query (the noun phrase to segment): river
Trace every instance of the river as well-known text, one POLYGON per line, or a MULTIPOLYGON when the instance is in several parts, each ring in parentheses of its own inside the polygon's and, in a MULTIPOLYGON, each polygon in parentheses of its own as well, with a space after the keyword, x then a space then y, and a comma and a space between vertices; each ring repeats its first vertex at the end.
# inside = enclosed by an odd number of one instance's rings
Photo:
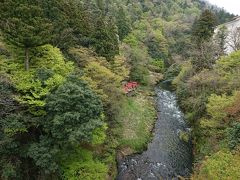
POLYGON ((185 141, 180 138, 181 134, 189 133, 190 130, 187 125, 184 119, 184 116, 177 104, 177 102, 175 94, 169 91, 158 88, 156 90, 156 101, 158 113, 158 118, 155 125, 152 141, 148 145, 147 150, 141 154, 138 154, 126 157, 118 163, 119 173, 117 179, 120 180, 143 180, 176 179, 181 176, 182 177, 189 177, 191 173, 193 157, 192 152, 192 148, 191 141, 185 141))

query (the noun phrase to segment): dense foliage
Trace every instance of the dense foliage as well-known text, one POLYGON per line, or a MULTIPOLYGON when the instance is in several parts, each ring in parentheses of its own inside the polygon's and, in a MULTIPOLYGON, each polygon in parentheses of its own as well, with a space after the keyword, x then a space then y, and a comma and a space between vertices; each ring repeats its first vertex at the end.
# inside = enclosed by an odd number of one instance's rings
POLYGON ((193 132, 195 144, 196 162, 196 166, 194 178, 199 179, 217 179, 221 176, 221 179, 239 179, 240 175, 238 171, 239 161, 239 91, 240 85, 238 79, 240 65, 239 67, 240 52, 238 51, 229 55, 223 56, 217 59, 210 69, 202 68, 196 70, 196 64, 194 65, 191 61, 181 64, 181 70, 177 77, 173 81, 179 99, 179 103, 186 113, 186 117, 194 128, 193 132))
MULTIPOLYGON (((239 75, 239 51, 227 57, 223 57, 214 64, 219 56, 225 54, 212 51, 210 47, 215 47, 212 38, 215 17, 222 23, 232 18, 231 14, 198 0, 174 0, 170 1, 154 0, 50 0, 0 0, 0 179, 82 179, 91 180, 114 179, 116 172, 116 150, 123 148, 130 148, 132 152, 140 151, 145 147, 151 136, 150 132, 154 119, 154 106, 149 96, 153 83, 152 77, 161 77, 161 73, 165 73, 165 79, 174 84, 181 105, 187 113, 187 117, 194 127, 197 157, 203 161, 196 176, 203 178, 214 178, 219 175, 226 179, 230 176, 238 177, 239 173, 235 168, 239 162, 239 92, 240 85, 237 79, 239 75), (137 81, 141 86, 135 97, 127 97, 122 90, 123 83, 130 80, 137 81), (201 16, 201 11, 208 7, 214 12, 206 10, 201 16), (226 170, 227 163, 233 166, 226 170), (201 44, 200 55, 197 46, 201 44), (220 143, 211 144, 213 140, 220 143), (203 159, 205 155, 210 156, 203 159)), ((219 35, 219 46, 216 45, 216 50, 222 46, 225 37, 224 33, 219 35)))

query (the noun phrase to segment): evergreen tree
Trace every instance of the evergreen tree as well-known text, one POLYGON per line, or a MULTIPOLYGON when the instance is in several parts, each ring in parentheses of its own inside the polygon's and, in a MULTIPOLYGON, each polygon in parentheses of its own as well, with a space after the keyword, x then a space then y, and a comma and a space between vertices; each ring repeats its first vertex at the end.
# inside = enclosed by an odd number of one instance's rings
POLYGON ((127 19, 126 15, 123 8, 121 7, 118 12, 117 16, 116 20, 117 18, 117 22, 118 32, 119 38, 121 41, 125 38, 123 37, 126 37, 131 30, 130 26, 127 19))
POLYGON ((108 32, 111 38, 111 40, 110 40, 112 45, 111 47, 112 55, 111 55, 113 59, 114 56, 119 54, 119 39, 117 27, 113 17, 109 17, 108 20, 108 25, 107 23, 108 28, 108 32))
POLYGON ((206 11, 203 11, 199 19, 197 19, 194 23, 192 31, 192 35, 194 39, 198 44, 204 41, 207 41, 213 36, 214 32, 214 28, 216 24, 217 24, 215 15, 209 10, 204 10, 206 11))
POLYGON ((117 55, 119 53, 118 40, 118 39, 115 26, 112 21, 112 18, 107 24, 104 20, 105 18, 101 15, 96 21, 94 34, 94 38, 95 42, 94 45, 95 49, 98 54, 99 55, 104 57, 108 60, 112 60, 116 54, 117 55))
POLYGON ((221 10, 217 9, 215 11, 215 16, 216 14, 218 24, 223 24, 223 23, 231 21, 234 17, 234 15, 227 12, 226 11, 225 9, 219 9, 221 10))
POLYGON ((51 38, 52 25, 48 19, 46 18, 43 10, 39 4, 40 1, 35 1, 21 0, 23 1, 15 0, 3 0, 0 4, 0 15, 1 29, 4 38, 6 42, 17 47, 24 49, 25 53, 25 58, 24 62, 26 70, 29 70, 29 53, 30 49, 39 46, 43 45, 49 42, 51 38))
POLYGON ((47 107, 49 114, 48 120, 44 122, 44 129, 51 134, 52 138, 54 138, 57 142, 62 143, 60 142, 66 143, 91 142, 93 130, 104 125, 101 117, 103 110, 102 105, 100 100, 89 88, 86 83, 85 83, 74 76, 69 78, 67 82, 59 87, 56 91, 47 98, 47 107))
POLYGON ((228 31, 226 27, 227 26, 221 26, 218 31, 215 38, 216 40, 217 46, 218 44, 219 51, 219 55, 224 55, 226 50, 226 40, 228 35, 228 31))
POLYGON ((211 69, 216 60, 216 56, 215 54, 216 50, 216 46, 215 44, 211 42, 214 32, 214 28, 217 23, 216 22, 216 18, 214 14, 209 10, 204 10, 200 16, 200 18, 195 20, 195 21, 192 28, 192 37, 194 41, 192 45, 193 48, 192 53, 192 62, 193 66, 196 71, 200 71, 204 69, 211 69))

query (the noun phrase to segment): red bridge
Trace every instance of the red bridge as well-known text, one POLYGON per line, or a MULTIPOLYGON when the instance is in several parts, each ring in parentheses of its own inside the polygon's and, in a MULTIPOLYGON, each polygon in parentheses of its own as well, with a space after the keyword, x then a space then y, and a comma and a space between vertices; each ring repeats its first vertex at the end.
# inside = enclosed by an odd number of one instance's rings
POLYGON ((126 94, 135 90, 139 85, 137 82, 129 82, 125 84, 124 87, 124 91, 126 94))

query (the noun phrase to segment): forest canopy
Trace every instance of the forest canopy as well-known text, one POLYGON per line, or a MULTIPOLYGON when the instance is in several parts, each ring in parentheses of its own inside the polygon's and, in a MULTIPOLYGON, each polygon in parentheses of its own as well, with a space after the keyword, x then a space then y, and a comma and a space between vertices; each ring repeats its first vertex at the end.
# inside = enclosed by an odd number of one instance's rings
POLYGON ((223 10, 198 0, 173 0, 169 1, 155 0, 50 0, 0 0, 0 179, 100 179, 114 179, 117 173, 116 160, 117 151, 122 148, 127 148, 134 154, 144 149, 151 138, 151 130, 155 116, 155 111, 151 96, 156 82, 164 76, 164 80, 170 82, 174 86, 179 102, 194 130, 193 135, 196 148, 196 156, 200 163, 194 171, 194 176, 201 178, 214 178, 219 175, 227 179, 226 173, 234 177, 240 177, 235 167, 239 164, 239 91, 240 85, 237 80, 239 76, 239 51, 227 56, 221 50, 221 43, 223 39, 214 40, 213 35, 215 26, 230 20, 235 16, 223 10), (140 86, 140 90, 132 97, 128 97, 123 90, 123 84, 129 81, 136 81, 140 86), (227 162, 233 166, 226 170, 227 162), (130 125, 137 126, 129 130, 130 125), (212 146, 211 141, 217 142, 212 146), (134 139, 131 133, 135 134, 134 139), (140 123, 135 122, 140 119, 140 123), (224 147, 219 146, 224 143, 224 147))

